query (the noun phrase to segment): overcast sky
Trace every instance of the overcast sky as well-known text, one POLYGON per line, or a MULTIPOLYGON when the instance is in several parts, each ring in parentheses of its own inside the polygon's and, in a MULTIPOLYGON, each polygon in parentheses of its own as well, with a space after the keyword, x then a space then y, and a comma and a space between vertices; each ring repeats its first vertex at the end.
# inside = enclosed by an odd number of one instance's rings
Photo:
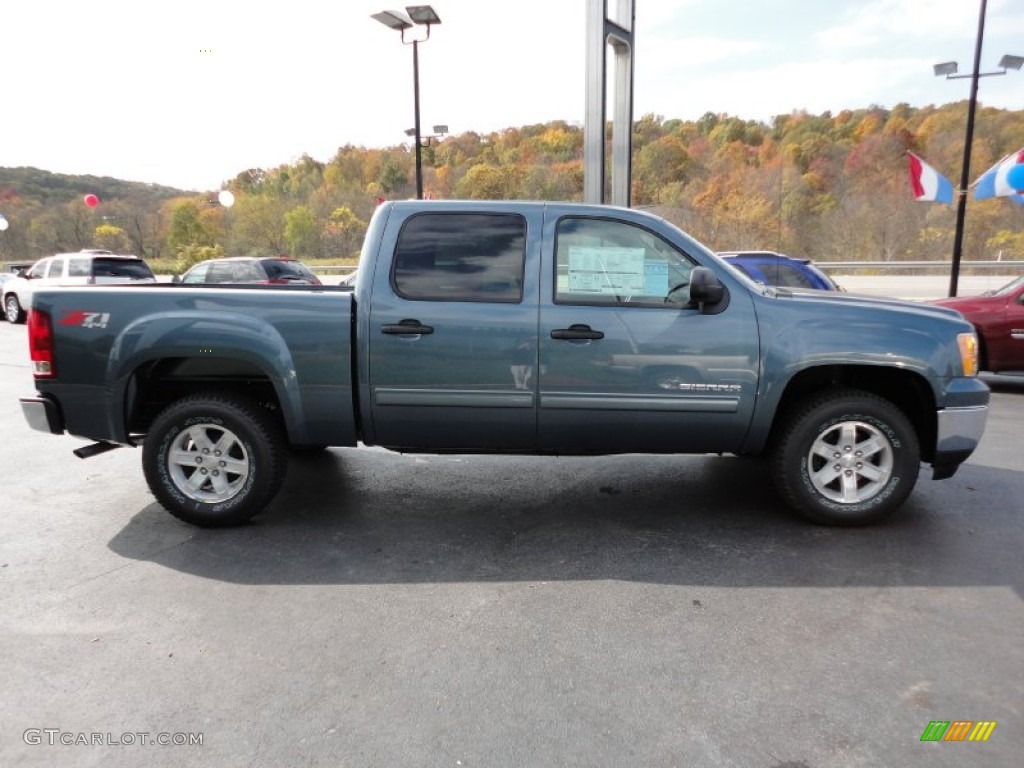
MULTIPOLYGON (((33 166, 56 172, 108 176, 202 190, 214 189, 244 169, 288 164, 305 153, 325 162, 344 144, 378 147, 400 144, 413 123, 412 49, 369 14, 401 6, 374 0, 292 0, 272 3, 240 0, 12 0, 0 12, 0 166, 33 166)), ((980 0, 636 0, 635 113, 692 120, 709 111, 762 120, 799 109, 815 113, 905 102, 917 107, 967 99, 970 81, 934 78, 932 64, 958 59, 961 73, 972 69, 980 0)), ((453 133, 490 131, 559 119, 583 124, 585 84, 585 0, 436 0, 433 5, 443 21, 420 48, 421 125, 447 124, 453 133)), ((1024 1, 989 0, 981 69, 993 71, 1004 52, 1024 56, 1024 1)), ((981 79, 980 103, 1008 109, 1024 109, 1024 71, 981 79)))

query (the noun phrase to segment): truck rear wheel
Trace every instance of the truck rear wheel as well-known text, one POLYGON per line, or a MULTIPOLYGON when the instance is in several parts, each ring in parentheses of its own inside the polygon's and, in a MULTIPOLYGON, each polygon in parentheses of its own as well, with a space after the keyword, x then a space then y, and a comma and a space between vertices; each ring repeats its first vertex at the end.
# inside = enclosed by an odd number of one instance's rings
POLYGON ((782 497, 807 519, 826 525, 851 526, 874 522, 890 514, 906 500, 916 483, 920 462, 920 451, 916 432, 905 415, 889 401, 870 393, 851 388, 821 394, 804 407, 789 414, 772 454, 773 478, 782 497))
POLYGON ((232 396, 209 393, 193 395, 173 403, 156 417, 145 439, 142 460, 146 480, 156 499, 173 515, 186 522, 203 527, 234 526, 249 519, 267 506, 279 490, 286 471, 286 447, 280 428, 271 415, 254 403, 232 396))

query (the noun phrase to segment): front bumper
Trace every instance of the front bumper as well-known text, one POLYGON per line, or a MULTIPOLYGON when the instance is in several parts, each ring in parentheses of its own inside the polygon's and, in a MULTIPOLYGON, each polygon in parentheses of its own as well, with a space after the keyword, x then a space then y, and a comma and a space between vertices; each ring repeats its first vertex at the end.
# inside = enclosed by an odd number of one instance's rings
POLYGON ((23 414, 28 424, 32 429, 58 435, 65 432, 64 420, 58 404, 53 400, 44 396, 39 395, 19 398, 23 414))
POLYGON ((937 412, 937 430, 935 454, 932 464, 933 468, 933 479, 938 480, 947 478, 953 475, 961 463, 967 459, 978 445, 984 431, 988 415, 988 405, 945 408, 937 412))

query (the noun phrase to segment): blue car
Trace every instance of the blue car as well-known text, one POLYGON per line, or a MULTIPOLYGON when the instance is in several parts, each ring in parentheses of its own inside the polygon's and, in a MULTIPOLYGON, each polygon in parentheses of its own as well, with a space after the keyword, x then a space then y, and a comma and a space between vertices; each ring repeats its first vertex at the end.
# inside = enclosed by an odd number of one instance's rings
POLYGON ((809 259, 793 257, 769 251, 725 251, 718 254, 732 266, 755 281, 775 287, 808 288, 822 290, 839 291, 844 290, 809 259))

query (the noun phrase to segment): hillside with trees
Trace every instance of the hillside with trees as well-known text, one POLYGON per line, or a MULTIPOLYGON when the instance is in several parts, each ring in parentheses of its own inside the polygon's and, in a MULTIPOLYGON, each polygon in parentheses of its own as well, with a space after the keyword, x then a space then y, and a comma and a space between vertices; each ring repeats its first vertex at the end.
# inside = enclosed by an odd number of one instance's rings
MULTIPOLYGON (((876 107, 815 115, 799 112, 777 116, 770 124, 710 113, 693 122, 646 114, 634 124, 633 206, 650 208, 717 250, 766 248, 823 260, 949 260, 955 221, 954 206, 914 201, 910 190, 906 153, 913 150, 957 185, 960 176, 967 102, 934 107, 876 107)), ((217 190, 197 193, 96 177, 64 176, 34 169, 0 169, 0 209, 11 225, 0 237, 0 258, 26 260, 64 250, 104 247, 182 266, 213 254, 289 254, 310 261, 355 257, 378 198, 401 199, 415 195, 414 147, 408 144, 379 149, 344 145, 326 162, 307 156, 277 168, 244 170, 223 185, 235 195, 235 206, 226 209, 216 202, 217 190), (81 201, 87 191, 98 195, 103 203, 91 210, 81 201)), ((423 149, 425 195, 436 198, 581 200, 583 184, 582 127, 559 121, 482 134, 471 132, 450 136, 423 149)), ((964 260, 1024 258, 1024 208, 1004 199, 977 201, 969 196, 964 260)), ((1024 112, 979 108, 971 167, 972 180, 1009 152, 1024 148, 1024 112)))

